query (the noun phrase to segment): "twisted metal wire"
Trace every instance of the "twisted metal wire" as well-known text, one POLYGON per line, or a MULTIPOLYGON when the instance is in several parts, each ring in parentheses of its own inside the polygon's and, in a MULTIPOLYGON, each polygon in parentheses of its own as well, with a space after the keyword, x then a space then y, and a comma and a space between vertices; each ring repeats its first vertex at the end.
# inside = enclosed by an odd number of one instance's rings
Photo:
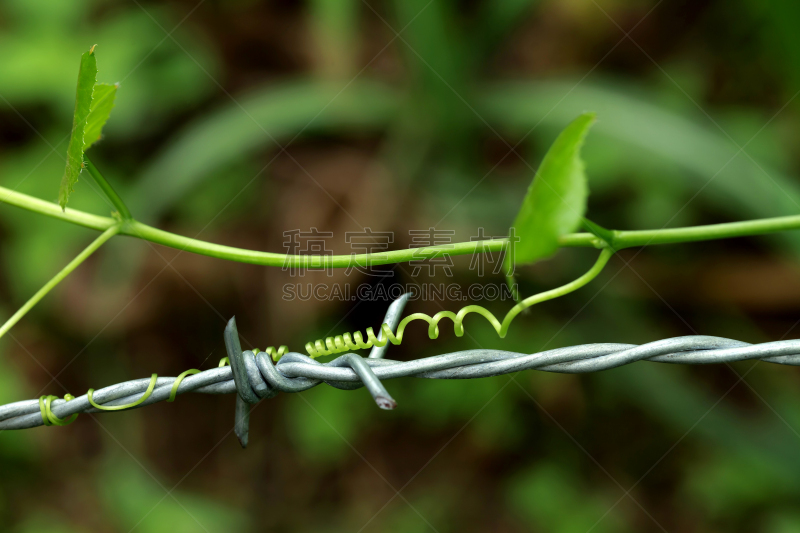
MULTIPOLYGON (((185 377, 177 389, 178 396, 189 392, 212 394, 238 393, 237 418, 243 418, 243 405, 275 396, 279 392, 300 392, 324 383, 337 388, 349 390, 365 386, 381 408, 391 409, 396 404, 382 384, 382 380, 409 377, 432 379, 470 379, 502 375, 527 370, 567 373, 582 373, 606 370, 639 361, 679 364, 713 364, 755 359, 778 364, 800 366, 800 340, 787 340, 753 345, 732 339, 704 336, 684 336, 641 345, 608 343, 580 345, 527 354, 496 350, 468 350, 409 361, 399 361, 376 358, 366 358, 350 353, 323 364, 301 353, 288 353, 275 364, 267 353, 237 350, 229 367, 216 368, 185 377)), ((39 400, 33 399, 0 406, 0 430, 33 428, 45 424, 39 400)), ((126 405, 139 399, 152 381, 148 378, 129 381, 94 391, 93 401, 103 406, 126 405)), ((50 409, 55 416, 62 420, 74 414, 99 412, 84 395, 67 401, 60 399, 51 400, 50 409)), ((176 377, 158 377, 152 394, 136 408, 169 399, 176 377)), ((237 331, 233 319, 226 330, 226 344, 237 331)), ((246 445, 246 426, 243 435, 237 430, 241 442, 246 445)), ((239 345, 237 335, 234 348, 239 345)))

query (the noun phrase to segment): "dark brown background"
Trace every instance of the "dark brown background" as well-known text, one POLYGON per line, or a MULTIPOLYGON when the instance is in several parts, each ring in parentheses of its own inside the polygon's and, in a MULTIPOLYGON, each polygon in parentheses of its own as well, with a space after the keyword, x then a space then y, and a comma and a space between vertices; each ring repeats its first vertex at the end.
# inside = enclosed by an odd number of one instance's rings
MULTIPOLYGON (((544 152, 560 129, 584 109, 600 115, 584 151, 592 192, 588 216, 607 227, 642 230, 798 213, 797 88, 800 71, 797 4, 788 0, 675 2, 642 0, 480 1, 140 2, 12 0, 0 5, 0 179, 1 185, 54 201, 62 174, 80 54, 96 42, 100 81, 122 83, 105 139, 90 154, 141 220, 191 237, 281 253, 287 229, 331 231, 330 249, 350 254, 344 234, 364 227, 395 233, 394 248, 409 247, 411 229, 454 230, 454 241, 505 233, 544 152)), ((2 531, 543 531, 736 531, 781 533, 800 530, 800 384, 793 368, 750 363, 684 369, 643 363, 584 377, 528 373, 470 382, 393 381, 386 384, 400 406, 393 412, 378 411, 364 390, 345 392, 323 387, 262 402, 253 412, 249 448, 243 452, 232 433, 234 398, 196 395, 133 412, 80 417, 72 426, 0 433, 0 522, 2 531)), ((387 302, 283 301, 285 283, 379 283, 375 277, 314 272, 297 279, 282 270, 225 262, 118 237, 78 269, 1 341, 0 402, 85 390, 128 379, 214 366, 224 354, 221 330, 234 313, 249 347, 287 344, 297 351, 309 340, 380 324, 387 302)), ((389 357, 406 359, 480 346, 531 352, 585 342, 642 342, 695 333, 759 342, 795 337, 800 301, 797 235, 626 250, 590 286, 517 319, 504 342, 480 319, 468 320, 468 335, 456 339, 448 325, 434 342, 416 325, 389 357)), ((92 238, 92 232, 5 206, 0 207, 0 303, 8 316, 92 238)), ((556 258, 517 272, 523 295, 553 287, 580 275, 594 260, 590 250, 564 250, 556 258)), ((500 276, 477 277, 467 257, 457 257, 452 278, 411 278, 408 264, 386 269, 394 283, 503 283, 500 276)), ((109 210, 84 178, 70 205, 106 215, 109 210)), ((457 310, 462 301, 412 302, 407 311, 457 310)), ((479 302, 504 315, 509 302, 479 302)))

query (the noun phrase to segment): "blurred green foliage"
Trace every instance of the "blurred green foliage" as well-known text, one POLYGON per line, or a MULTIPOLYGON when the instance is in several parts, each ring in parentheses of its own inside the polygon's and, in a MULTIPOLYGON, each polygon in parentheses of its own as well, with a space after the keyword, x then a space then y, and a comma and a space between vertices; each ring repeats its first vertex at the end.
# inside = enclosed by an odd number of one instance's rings
POLYGON ((119 530, 129 530, 134 529, 152 533, 168 531, 173 532, 189 532, 201 530, 212 532, 235 532, 244 530, 244 521, 242 516, 234 510, 216 503, 211 498, 201 498, 176 491, 168 495, 164 494, 162 483, 137 465, 117 458, 109 458, 109 463, 98 478, 97 482, 103 487, 102 493, 106 512, 119 530))
POLYGON ((579 473, 573 472, 561 465, 544 462, 532 468, 522 470, 509 481, 508 496, 512 509, 516 512, 534 528, 567 533, 592 530, 614 532, 626 531, 625 522, 612 508, 615 504, 612 498, 587 490, 579 473), (606 520, 598 523, 599 516, 606 520))
MULTIPOLYGON (((73 112, 77 57, 98 42, 101 82, 121 84, 111 120, 92 157, 140 219, 187 235, 243 246, 282 252, 282 231, 313 227, 337 232, 336 251, 345 251, 342 233, 364 227, 396 233, 395 247, 406 247, 411 228, 453 229, 462 241, 484 226, 487 234, 504 234, 532 176, 526 162, 535 167, 559 130, 585 109, 599 114, 583 152, 590 184, 589 217, 608 228, 651 228, 797 213, 800 202, 796 84, 800 76, 795 2, 526 1, 262 2, 120 4, 106 1, 10 0, 0 6, 0 184, 55 201, 73 112)), ((359 531, 512 531, 736 531, 782 533, 800 528, 799 375, 784 367, 748 363, 710 368, 681 368, 643 363, 586 377, 528 374, 469 382, 398 381, 387 384, 400 405, 393 413, 378 413, 363 390, 346 392, 323 387, 262 402, 253 413, 251 448, 242 453, 231 435, 233 399, 197 396, 127 414, 84 416, 72 426, 0 434, 0 523, 9 531, 359 531)), ((280 285, 297 281, 283 272, 189 256, 120 237, 49 296, 0 344, 0 403, 139 377, 210 366, 222 356, 222 320, 236 313, 244 336, 257 346, 302 343, 335 332, 377 325, 385 303, 282 302, 280 285)), ((466 337, 429 341, 422 331, 388 356, 410 358, 485 345, 529 352, 583 342, 641 342, 695 332, 756 342, 794 336, 800 289, 795 261, 800 244, 797 234, 771 238, 629 251, 588 288, 531 311, 501 344, 491 328, 476 322, 466 337)), ((0 210, 3 312, 9 314, 93 237, 92 232, 3 206, 0 210)), ((570 250, 519 274, 523 295, 554 286, 585 270, 592 258, 586 251, 570 250)), ((71 200, 76 208, 107 214, 108 208, 88 179, 81 179, 71 200)), ((502 282, 502 276, 478 279, 464 258, 455 261, 453 282, 502 282)), ((434 312, 461 302, 414 302, 414 310, 434 312)), ((410 269, 396 268, 396 278, 408 282, 410 269)), ((488 304, 501 315, 508 303, 488 304)))

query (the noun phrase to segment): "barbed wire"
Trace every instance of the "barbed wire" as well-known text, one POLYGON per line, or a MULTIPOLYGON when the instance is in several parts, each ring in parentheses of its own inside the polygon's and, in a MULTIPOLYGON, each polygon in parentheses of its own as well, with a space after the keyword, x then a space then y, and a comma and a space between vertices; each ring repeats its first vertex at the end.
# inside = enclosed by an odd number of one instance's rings
MULTIPOLYGON (((688 336, 662 340, 642 345, 604 343, 573 346, 531 354, 484 349, 462 351, 409 361, 364 358, 352 353, 343 355, 325 364, 300 353, 288 353, 275 364, 265 352, 255 354, 249 350, 241 353, 245 366, 246 383, 237 388, 232 367, 213 368, 185 378, 176 389, 179 396, 186 393, 223 394, 238 393, 247 400, 257 401, 275 396, 279 392, 302 392, 323 383, 341 389, 349 390, 366 386, 378 405, 383 408, 393 408, 395 403, 382 384, 382 380, 410 377, 433 379, 471 379, 495 376, 527 370, 567 373, 583 373, 601 371, 640 361, 680 364, 713 364, 755 359, 786 365, 800 365, 800 340, 789 340, 753 345, 732 339, 704 336, 688 336)), ((23 429, 44 425, 38 398, 9 404, 0 407, 0 429, 23 429)), ((127 381, 94 391, 94 402, 104 406, 122 406, 134 401, 150 386, 151 378, 127 381)), ((51 410, 61 420, 77 413, 92 413, 101 411, 89 404, 87 394, 67 401, 62 399, 53 400, 51 410)), ((176 377, 158 377, 152 394, 137 407, 143 407, 169 399, 176 377)))
MULTIPOLYGON (((528 370, 564 373, 584 373, 601 371, 640 361, 676 364, 713 364, 755 359, 778 364, 800 366, 800 339, 753 344, 726 338, 706 336, 688 336, 666 339, 641 345, 614 343, 588 344, 555 349, 529 354, 490 349, 467 350, 408 361, 382 359, 385 348, 374 351, 368 359, 350 352, 324 364, 301 353, 287 353, 276 364, 268 353, 241 349, 235 319, 231 318, 225 330, 225 342, 230 365, 188 375, 131 380, 94 391, 92 396, 85 395, 68 399, 33 399, 0 406, 0 430, 31 428, 65 421, 80 413, 92 413, 137 403, 135 408, 151 405, 190 392, 208 394, 237 394, 235 431, 243 446, 247 445, 250 405, 274 396, 281 392, 302 392, 323 383, 339 389, 349 390, 365 387, 381 409, 393 409, 397 404, 382 384, 383 380, 410 377, 429 379, 472 379, 496 376, 528 370)), ((407 297, 393 302, 385 321, 395 328, 407 297)))

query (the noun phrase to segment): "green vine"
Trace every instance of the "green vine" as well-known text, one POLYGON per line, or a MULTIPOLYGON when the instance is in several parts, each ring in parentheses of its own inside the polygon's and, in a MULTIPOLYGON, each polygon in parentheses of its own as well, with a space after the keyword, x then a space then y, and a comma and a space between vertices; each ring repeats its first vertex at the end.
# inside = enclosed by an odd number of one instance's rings
MULTIPOLYGON (((400 263, 445 255, 451 256, 504 251, 508 245, 508 238, 454 243, 450 245, 397 250, 376 254, 342 255, 296 255, 273 253, 227 246, 182 236, 141 223, 130 216, 121 199, 113 202, 122 218, 105 217, 69 208, 63 210, 56 204, 0 186, 0 202, 91 229, 102 231, 101 235, 50 280, 0 327, 0 338, 63 279, 114 235, 124 235, 185 251, 231 261, 267 266, 310 268, 345 268, 355 266, 369 266, 400 263)), ((611 231, 615 252, 627 248, 654 245, 684 243, 750 236, 800 229, 800 215, 680 228, 629 231, 611 231)), ((558 239, 558 247, 587 247, 601 249, 609 247, 609 243, 591 232, 562 234, 558 239)), ((107 183, 94 165, 87 165, 97 183, 107 183)))
MULTIPOLYGON (((297 255, 274 253, 227 246, 187 237, 155 228, 132 218, 121 222, 111 217, 105 217, 69 208, 63 211, 56 204, 0 186, 0 202, 87 228, 104 231, 119 225, 117 233, 185 251, 221 259, 264 266, 319 268, 340 268, 401 263, 424 258, 438 257, 446 254, 452 256, 504 251, 509 239, 497 239, 454 243, 449 245, 396 250, 377 254, 329 255, 297 255)), ((735 222, 677 228, 627 231, 613 230, 615 250, 642 246, 685 243, 761 235, 800 229, 800 215, 794 215, 735 222)), ((587 247, 601 249, 607 246, 604 240, 588 232, 563 234, 558 240, 559 247, 587 247)))
MULTIPOLYGON (((379 342, 369 329, 367 344, 360 334, 334 337, 308 344, 310 353, 329 353, 388 341, 400 343, 403 329, 411 320, 427 320, 431 338, 438 336, 438 321, 445 317, 453 319, 457 334, 463 334, 462 320, 468 313, 479 313, 488 319, 503 338, 514 316, 533 304, 567 294, 586 284, 598 274, 614 252, 626 248, 659 244, 682 243, 748 236, 800 229, 800 215, 680 228, 633 231, 608 230, 584 218, 589 191, 580 150, 595 117, 590 113, 582 114, 563 130, 544 157, 513 224, 513 239, 497 239, 397 250, 374 254, 346 255, 292 255, 237 248, 186 237, 150 226, 136 220, 122 199, 85 152, 102 138, 102 129, 113 108, 118 86, 96 83, 96 59, 93 47, 81 57, 72 134, 57 204, 0 186, 0 202, 102 232, 99 236, 49 281, 0 327, 0 338, 62 280, 113 236, 123 235, 193 253, 226 260, 259 265, 316 269, 329 268, 365 267, 406 262, 418 259, 505 251, 507 279, 511 279, 514 266, 533 262, 549 256, 562 247, 589 247, 603 250, 593 269, 580 278, 559 288, 523 299, 509 311, 502 323, 480 306, 467 306, 457 314, 447 311, 431 317, 419 313, 405 317, 396 336, 386 333, 379 342), (83 170, 94 180, 115 210, 110 218, 65 207, 74 186, 83 170), (582 225, 588 232, 574 233, 582 225)), ((272 358, 279 358, 286 350, 270 351, 272 358)))

